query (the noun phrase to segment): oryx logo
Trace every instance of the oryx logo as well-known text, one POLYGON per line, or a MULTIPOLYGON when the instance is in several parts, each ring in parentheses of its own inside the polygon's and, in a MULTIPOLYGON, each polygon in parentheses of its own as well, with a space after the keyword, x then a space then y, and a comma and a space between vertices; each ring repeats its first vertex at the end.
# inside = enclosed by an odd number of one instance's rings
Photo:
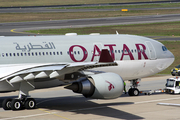
POLYGON ((109 92, 110 91, 115 88, 113 84, 108 81, 105 82, 109 83, 108 90, 109 88, 109 92))

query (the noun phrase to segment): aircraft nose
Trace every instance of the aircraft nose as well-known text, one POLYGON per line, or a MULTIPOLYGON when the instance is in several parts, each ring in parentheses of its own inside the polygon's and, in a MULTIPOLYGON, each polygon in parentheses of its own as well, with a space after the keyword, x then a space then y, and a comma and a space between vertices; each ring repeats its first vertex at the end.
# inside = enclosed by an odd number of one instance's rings
POLYGON ((169 58, 175 58, 173 54, 172 52, 171 54, 170 50, 168 54, 169 58))
POLYGON ((169 50, 167 58, 170 58, 171 62, 171 65, 173 63, 175 58, 173 54, 173 52, 172 54, 169 50))

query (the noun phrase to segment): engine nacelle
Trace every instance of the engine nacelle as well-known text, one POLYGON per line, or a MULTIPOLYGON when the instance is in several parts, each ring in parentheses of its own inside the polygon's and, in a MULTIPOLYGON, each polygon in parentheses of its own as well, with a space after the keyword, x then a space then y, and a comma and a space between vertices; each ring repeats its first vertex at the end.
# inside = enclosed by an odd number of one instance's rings
POLYGON ((66 87, 65 88, 73 90, 76 93, 80 93, 87 97, 98 99, 113 99, 118 97, 123 93, 124 85, 123 80, 118 74, 112 73, 100 73, 102 74, 97 74, 82 78, 75 82, 71 85, 66 87))

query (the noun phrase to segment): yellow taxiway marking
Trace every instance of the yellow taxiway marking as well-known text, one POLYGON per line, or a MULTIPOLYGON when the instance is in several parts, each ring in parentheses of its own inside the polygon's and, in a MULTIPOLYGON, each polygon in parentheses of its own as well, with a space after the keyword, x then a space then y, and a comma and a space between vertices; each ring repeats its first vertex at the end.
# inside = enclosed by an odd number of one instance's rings
POLYGON ((71 120, 70 119, 59 115, 54 113, 50 112, 49 111, 38 108, 40 110, 45 112, 56 116, 67 120, 71 120))
POLYGON ((23 33, 25 32, 20 32, 14 31, 17 29, 11 29, 10 31, 14 33, 23 33))

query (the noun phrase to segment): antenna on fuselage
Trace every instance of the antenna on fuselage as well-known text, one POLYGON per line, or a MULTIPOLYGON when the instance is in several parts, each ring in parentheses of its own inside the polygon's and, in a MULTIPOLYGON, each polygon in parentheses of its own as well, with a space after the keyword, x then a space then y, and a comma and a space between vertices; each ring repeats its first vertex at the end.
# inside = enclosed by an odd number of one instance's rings
POLYGON ((116 34, 119 35, 118 31, 116 31, 116 34))

